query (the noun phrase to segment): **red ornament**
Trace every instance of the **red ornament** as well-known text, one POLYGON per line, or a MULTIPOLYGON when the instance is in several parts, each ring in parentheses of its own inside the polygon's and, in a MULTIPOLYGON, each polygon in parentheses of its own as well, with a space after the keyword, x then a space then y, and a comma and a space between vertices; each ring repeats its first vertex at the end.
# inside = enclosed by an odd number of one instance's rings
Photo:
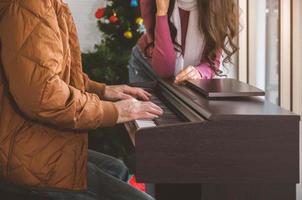
POLYGON ((105 8, 100 8, 96 11, 95 16, 97 19, 102 19, 100 18, 104 17, 105 13, 105 8))
POLYGON ((135 176, 132 176, 128 182, 130 185, 134 187, 143 192, 146 192, 146 187, 144 183, 137 183, 136 180, 135 176))
POLYGON ((116 15, 112 15, 109 19, 110 22, 114 24, 118 22, 118 17, 116 15))

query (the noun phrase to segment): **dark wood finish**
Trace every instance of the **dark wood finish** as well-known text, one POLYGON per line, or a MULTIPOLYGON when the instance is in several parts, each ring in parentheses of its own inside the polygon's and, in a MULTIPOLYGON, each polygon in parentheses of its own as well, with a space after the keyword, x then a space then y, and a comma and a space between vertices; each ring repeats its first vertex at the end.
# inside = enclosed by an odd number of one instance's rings
POLYGON ((212 80, 196 80, 188 81, 187 84, 191 87, 204 95, 208 98, 219 98, 232 97, 236 97, 265 96, 265 92, 255 87, 239 81, 234 79, 214 79, 212 80))
POLYGON ((287 122, 275 120, 265 121, 239 121, 229 121, 209 122, 180 125, 168 126, 155 129, 147 129, 138 131, 136 135, 136 176, 139 181, 153 183, 292 183, 294 184, 299 182, 299 126, 298 122, 287 122))
POLYGON ((202 200, 296 200, 296 188, 295 184, 272 184, 268 185, 260 184, 254 184, 232 185, 233 184, 225 185, 220 184, 212 185, 207 185, 203 184, 202 187, 202 200))
MULTIPOLYGON (((175 85, 172 80, 158 80, 157 84, 150 84, 148 90, 153 91, 169 109, 183 120, 174 123, 160 124, 156 127, 137 130, 133 123, 127 123, 128 132, 133 142, 136 146, 136 159, 135 172, 139 182, 156 183, 158 200, 182 199, 223 200, 295 200, 295 184, 299 182, 299 116, 263 100, 258 97, 242 97, 209 99, 195 90, 184 85, 175 85)), ((143 84, 144 88, 149 84, 143 84)))
POLYGON ((155 189, 155 198, 158 200, 185 200, 183 199, 190 200, 296 200, 296 188, 294 184, 285 184, 263 185, 259 184, 255 185, 251 184, 238 185, 206 184, 167 184, 156 184, 155 189))
POLYGON ((202 197, 202 185, 200 184, 156 184, 155 187, 155 196, 156 200, 200 200, 202 197))
POLYGON ((193 108, 195 111, 209 120, 246 120, 275 119, 277 118, 286 120, 288 119, 299 120, 300 117, 267 101, 265 101, 259 97, 247 97, 235 98, 213 99, 208 99, 199 93, 189 88, 184 85, 179 85, 173 84, 173 81, 169 80, 164 80, 161 84, 180 98, 183 102, 193 108))
POLYGON ((134 147, 135 145, 135 137, 137 129, 134 123, 130 122, 126 123, 125 122, 125 127, 127 131, 131 141, 133 144, 134 147))

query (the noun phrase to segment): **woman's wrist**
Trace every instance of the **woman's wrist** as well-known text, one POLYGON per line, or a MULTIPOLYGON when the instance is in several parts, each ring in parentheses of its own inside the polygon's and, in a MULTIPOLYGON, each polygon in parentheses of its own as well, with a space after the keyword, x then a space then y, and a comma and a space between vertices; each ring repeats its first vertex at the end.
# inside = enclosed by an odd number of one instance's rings
POLYGON ((157 11, 156 15, 159 16, 166 16, 167 14, 167 12, 163 11, 157 11))

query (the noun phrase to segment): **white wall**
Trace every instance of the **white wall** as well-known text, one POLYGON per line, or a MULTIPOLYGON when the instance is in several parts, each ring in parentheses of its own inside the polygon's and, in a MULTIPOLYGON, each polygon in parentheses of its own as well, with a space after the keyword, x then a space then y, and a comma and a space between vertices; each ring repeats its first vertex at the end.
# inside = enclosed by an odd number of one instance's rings
POLYGON ((85 52, 93 50, 95 44, 99 43, 101 39, 101 34, 97 26, 97 21, 94 15, 97 8, 104 5, 104 0, 62 0, 64 1, 68 4, 73 14, 74 19, 77 27, 82 52, 85 52))

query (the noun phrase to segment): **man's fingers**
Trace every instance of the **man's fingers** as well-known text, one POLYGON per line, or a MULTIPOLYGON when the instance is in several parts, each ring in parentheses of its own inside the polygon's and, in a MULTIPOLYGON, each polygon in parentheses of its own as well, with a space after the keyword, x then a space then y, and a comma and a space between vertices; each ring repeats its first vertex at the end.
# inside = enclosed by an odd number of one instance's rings
POLYGON ((148 101, 150 99, 149 96, 148 96, 142 91, 136 91, 133 95, 138 98, 143 99, 141 100, 148 101))
POLYGON ((147 101, 151 98, 149 96, 142 91, 141 91, 136 95, 146 101, 147 101))
POLYGON ((146 101, 150 99, 148 98, 152 95, 142 89, 138 88, 126 87, 128 88, 125 88, 124 92, 130 95, 134 96, 138 98, 140 98, 146 101))
POLYGON ((149 107, 146 111, 149 113, 153 114, 158 116, 163 114, 163 111, 161 110, 156 109, 152 107, 149 107))
POLYGON ((139 90, 146 95, 150 97, 152 96, 150 93, 145 90, 141 88, 135 88, 139 90))
POLYGON ((161 108, 158 106, 152 103, 151 103, 150 107, 158 111, 163 112, 162 108, 161 108))
POLYGON ((119 99, 124 100, 129 99, 133 99, 133 97, 129 95, 122 93, 119 95, 119 99))
POLYGON ((157 110, 162 111, 163 111, 160 107, 155 104, 151 102, 144 102, 144 106, 147 107, 151 107, 157 110))
POLYGON ((115 105, 118 111, 119 115, 118 119, 118 123, 126 122, 131 121, 137 119, 152 119, 157 117, 163 114, 163 110, 159 107, 151 102, 147 102, 139 101, 129 95, 123 93, 122 98, 129 98, 129 99, 116 102, 115 101, 115 105))
POLYGON ((143 93, 149 97, 150 97, 152 96, 153 95, 148 92, 144 90, 143 89, 143 93))
POLYGON ((147 112, 143 112, 143 113, 138 114, 136 118, 137 119, 153 119, 158 118, 158 116, 147 112))

